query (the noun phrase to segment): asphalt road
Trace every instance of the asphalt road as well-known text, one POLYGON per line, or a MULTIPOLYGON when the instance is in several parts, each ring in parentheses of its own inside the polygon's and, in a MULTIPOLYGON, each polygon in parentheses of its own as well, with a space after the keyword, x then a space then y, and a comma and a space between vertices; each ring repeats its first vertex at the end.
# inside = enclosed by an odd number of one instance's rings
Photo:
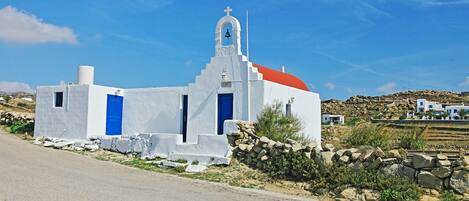
POLYGON ((101 201, 154 200, 168 201, 172 200, 191 201, 216 201, 220 200, 224 201, 275 200, 301 200, 301 199, 270 192, 232 187, 221 184, 189 179, 146 171, 128 167, 110 162, 101 161, 74 153, 70 152, 45 148, 31 144, 14 136, 3 133, 0 129, 0 201, 46 201, 58 200, 62 201, 91 200, 101 201))

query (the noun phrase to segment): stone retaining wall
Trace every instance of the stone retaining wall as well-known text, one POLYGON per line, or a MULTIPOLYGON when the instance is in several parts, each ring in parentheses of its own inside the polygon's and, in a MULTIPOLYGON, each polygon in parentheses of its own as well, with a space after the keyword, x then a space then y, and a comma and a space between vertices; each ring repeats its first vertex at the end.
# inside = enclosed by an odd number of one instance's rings
POLYGON ((24 122, 34 122, 34 119, 32 118, 26 117, 26 116, 13 113, 9 112, 1 112, 0 115, 0 125, 9 126, 10 126, 15 122, 21 121, 24 122))
POLYGON ((250 122, 236 121, 237 129, 230 129, 238 132, 228 134, 229 141, 233 149, 234 156, 239 160, 244 163, 254 167, 260 167, 268 165, 268 158, 277 157, 282 153, 296 152, 304 155, 311 160, 314 160, 319 166, 324 168, 331 167, 338 165, 344 165, 354 169, 366 168, 367 169, 374 169, 385 175, 396 175, 408 178, 423 187, 438 190, 451 189, 460 194, 469 194, 469 156, 461 155, 459 159, 450 162, 445 154, 438 154, 434 157, 422 154, 415 154, 411 159, 406 157, 407 153, 403 150, 392 150, 384 152, 380 148, 372 149, 363 149, 353 148, 336 150, 331 144, 325 144, 322 148, 314 144, 306 145, 302 145, 293 141, 286 143, 277 142, 264 137, 256 137, 255 132, 254 125, 250 122))

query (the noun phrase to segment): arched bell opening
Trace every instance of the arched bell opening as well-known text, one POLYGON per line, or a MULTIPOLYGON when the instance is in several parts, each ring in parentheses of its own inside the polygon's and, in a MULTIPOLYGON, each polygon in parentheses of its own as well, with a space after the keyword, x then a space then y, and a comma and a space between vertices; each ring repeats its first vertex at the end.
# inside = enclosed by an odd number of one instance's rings
POLYGON ((233 45, 233 27, 231 23, 226 23, 228 24, 224 24, 223 28, 222 26, 222 30, 223 38, 222 43, 224 46, 233 45))

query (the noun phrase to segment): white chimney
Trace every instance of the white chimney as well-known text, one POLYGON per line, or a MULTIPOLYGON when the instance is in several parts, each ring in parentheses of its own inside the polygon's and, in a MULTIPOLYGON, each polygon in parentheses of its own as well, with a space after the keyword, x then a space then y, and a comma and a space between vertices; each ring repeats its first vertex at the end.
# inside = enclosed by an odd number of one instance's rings
POLYGON ((81 85, 93 85, 94 83, 94 68, 95 67, 91 66, 80 65, 78 68, 78 84, 81 85))

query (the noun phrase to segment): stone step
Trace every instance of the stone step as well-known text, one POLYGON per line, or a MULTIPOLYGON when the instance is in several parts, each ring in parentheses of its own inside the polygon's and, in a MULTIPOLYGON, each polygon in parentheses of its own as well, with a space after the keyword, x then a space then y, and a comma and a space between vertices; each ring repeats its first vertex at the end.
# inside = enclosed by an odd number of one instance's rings
MULTIPOLYGON (((407 158, 411 159, 415 154, 424 154, 432 157, 436 157, 436 155, 441 153, 442 154, 446 155, 448 158, 448 160, 452 161, 456 160, 460 158, 460 153, 459 151, 447 150, 407 150, 407 158)), ((465 151, 464 154, 469 156, 469 151, 465 151)))
POLYGON ((444 136, 442 137, 449 136, 454 136, 466 138, 469 138, 469 135, 459 134, 453 134, 437 133, 426 133, 425 136, 444 136))
POLYGON ((451 131, 435 130, 428 130, 424 133, 429 134, 453 134, 464 135, 469 136, 469 133, 464 131, 451 131))
POLYGON ((430 141, 469 141, 469 139, 464 138, 452 137, 431 137, 427 138, 426 136, 425 140, 430 141))

